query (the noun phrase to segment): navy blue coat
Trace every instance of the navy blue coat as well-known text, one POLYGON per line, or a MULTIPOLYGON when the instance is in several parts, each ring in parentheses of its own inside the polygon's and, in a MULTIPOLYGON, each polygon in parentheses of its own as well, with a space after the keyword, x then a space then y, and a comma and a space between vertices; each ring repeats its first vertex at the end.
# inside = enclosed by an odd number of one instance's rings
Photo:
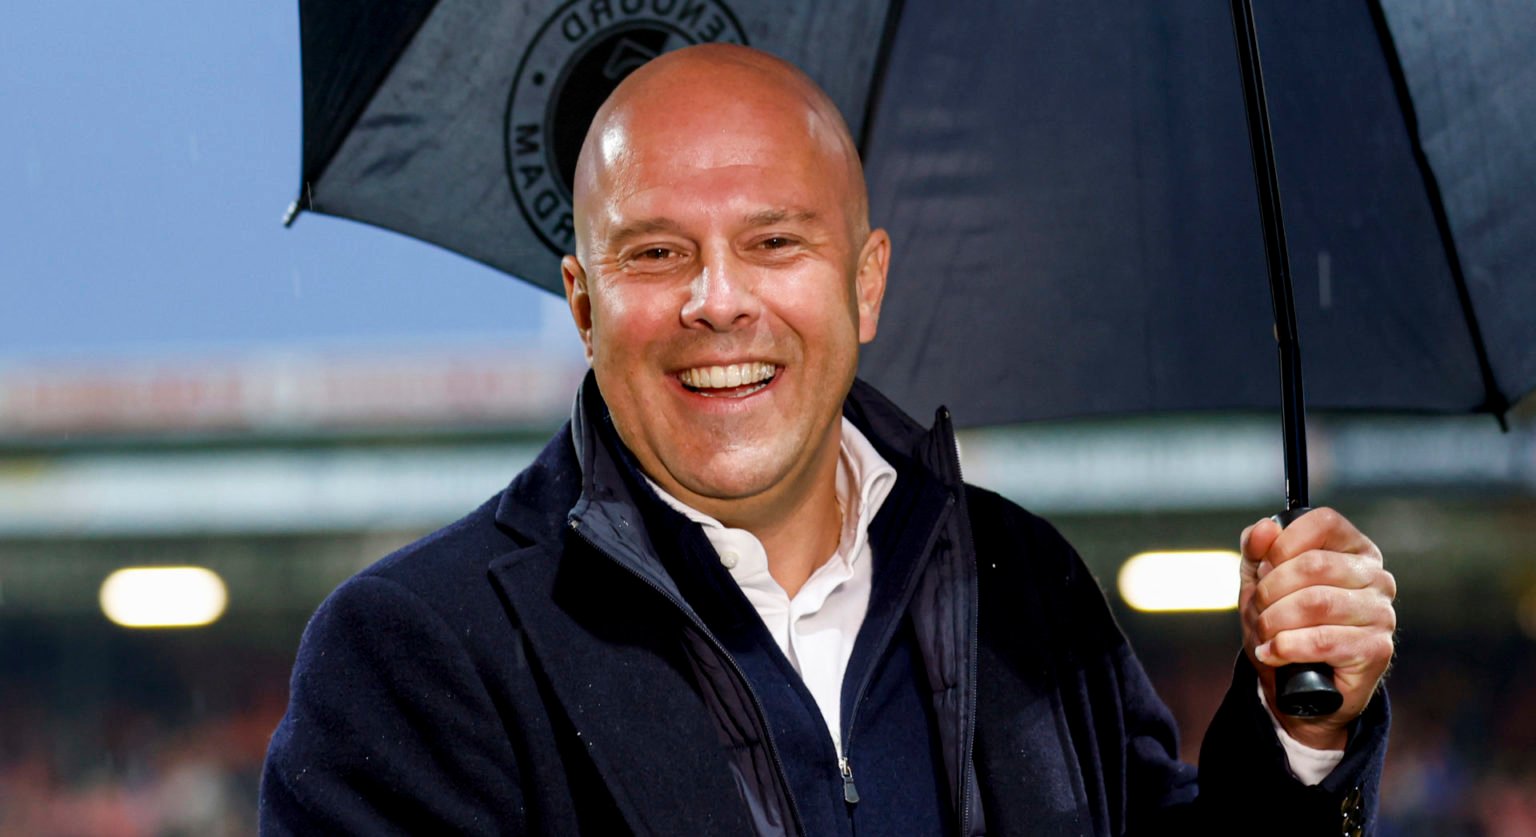
MULTIPOLYGON (((261 786, 262 833, 727 834, 800 830, 771 742, 742 678, 677 590, 652 548, 603 406, 590 377, 571 422, 509 487, 470 515, 367 569, 338 588, 310 620, 295 663, 289 709, 272 739, 261 786)), ((1073 550, 1047 523, 994 494, 961 484, 947 412, 925 432, 870 387, 858 383, 844 410, 887 459, 919 470, 944 497, 908 614, 917 633, 956 834, 1351 834, 1372 820, 1389 720, 1383 692, 1356 724, 1344 762, 1318 787, 1294 781, 1255 691, 1255 674, 1240 654, 1231 687, 1203 743, 1200 770, 1178 762, 1175 725, 1112 618, 1100 589, 1073 550)))

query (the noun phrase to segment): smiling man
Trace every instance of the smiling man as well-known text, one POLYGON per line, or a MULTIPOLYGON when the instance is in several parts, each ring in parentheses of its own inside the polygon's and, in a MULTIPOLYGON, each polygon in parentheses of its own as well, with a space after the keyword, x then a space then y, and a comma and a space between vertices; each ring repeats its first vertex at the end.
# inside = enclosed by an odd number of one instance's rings
POLYGON ((770 571, 790 596, 836 549, 841 521, 834 489, 844 400, 853 382, 859 344, 874 338, 890 248, 884 231, 869 231, 862 171, 837 109, 808 80, 781 67, 760 67, 730 50, 704 51, 743 84, 702 86, 692 74, 642 72, 600 108, 578 164, 574 186, 578 253, 562 261, 567 294, 596 379, 620 437, 645 473, 674 498, 733 527, 752 532, 772 557, 770 571))
POLYGON ((311 620, 295 666, 290 708, 273 739, 261 790, 264 833, 1035 834, 1202 833, 1352 834, 1369 825, 1386 740, 1387 700, 1378 685, 1392 653, 1394 583, 1374 545, 1338 514, 1321 509, 1281 530, 1268 520, 1244 530, 1243 641, 1230 690, 1204 741, 1200 770, 1177 762, 1176 730, 1079 559, 1049 525, 992 493, 962 484, 947 412, 926 431, 855 377, 859 345, 875 337, 892 247, 884 231, 870 230, 860 161, 836 108, 810 80, 784 62, 741 47, 700 46, 664 55, 634 72, 599 111, 583 146, 575 181, 576 251, 561 263, 570 307, 592 367, 568 425, 507 489, 460 522, 382 561, 337 589, 311 620), (1309 720, 1272 715, 1274 665, 1328 661, 1346 700, 1337 714, 1309 720))

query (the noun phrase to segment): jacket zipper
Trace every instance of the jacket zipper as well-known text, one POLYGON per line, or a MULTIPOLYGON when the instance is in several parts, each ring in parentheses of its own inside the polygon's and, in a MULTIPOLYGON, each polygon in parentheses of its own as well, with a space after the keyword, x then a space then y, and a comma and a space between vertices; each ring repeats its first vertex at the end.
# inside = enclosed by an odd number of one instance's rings
MULTIPOLYGON (((970 783, 973 765, 979 646, 978 630, 979 610, 978 592, 979 574, 972 584, 969 605, 971 641, 967 675, 969 687, 968 708, 964 733, 963 759, 960 765, 961 817, 960 837, 969 837, 972 816, 970 783)), ((951 415, 947 407, 941 407, 940 412, 949 442, 950 463, 958 488, 957 503, 960 507, 960 521, 966 525, 963 534, 971 543, 956 545, 968 548, 968 552, 979 565, 973 534, 969 530, 969 517, 964 496, 965 491, 960 461, 958 440, 955 435, 951 415)))
MULTIPOLYGON (((851 768, 851 738, 864 697, 876 667, 870 667, 864 671, 855 694, 847 725, 842 730, 842 752, 838 759, 839 771, 843 782, 845 803, 856 804, 859 800, 851 768)), ((884 629, 877 646, 883 654, 903 619, 895 619, 884 629)), ((934 530, 918 560, 926 558, 933 549, 938 530, 934 530)), ((912 593, 911 588, 921 575, 915 572, 907 581, 908 589, 903 592, 903 600, 909 600, 912 593)))
POLYGON ((847 804, 852 805, 859 802, 859 796, 854 781, 850 763, 846 755, 838 758, 839 768, 843 783, 844 799, 847 804))
MULTIPOLYGON (((692 610, 684 605, 678 598, 655 582, 620 561, 593 540, 581 527, 578 520, 570 520, 569 525, 579 538, 601 555, 652 589, 670 603, 690 621, 720 658, 726 661, 730 670, 744 688, 751 701, 758 728, 762 733, 776 775, 782 783, 789 806, 789 813, 797 834, 806 834, 802 819, 790 787, 784 765, 768 727, 765 711, 750 682, 735 660, 724 648, 692 610)), ((851 786, 851 769, 846 781, 851 786)))

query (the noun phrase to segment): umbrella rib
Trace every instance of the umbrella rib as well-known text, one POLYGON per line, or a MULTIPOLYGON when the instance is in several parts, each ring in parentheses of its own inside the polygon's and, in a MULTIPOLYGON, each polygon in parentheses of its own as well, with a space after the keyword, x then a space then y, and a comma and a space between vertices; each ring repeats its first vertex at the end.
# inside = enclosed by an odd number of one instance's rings
POLYGON ((399 49, 379 74, 372 91, 355 113, 351 114, 344 129, 337 133, 338 141, 330 148, 325 151, 322 159, 318 161, 314 171, 302 173, 299 194, 284 219, 284 226, 290 226, 302 210, 315 211, 313 200, 313 185, 321 179, 358 122, 367 111, 405 53, 410 47, 435 10, 435 3, 416 22, 409 35, 403 38, 399 49))
POLYGON ((881 96, 897 29, 903 12, 904 0, 891 0, 884 23, 879 49, 877 53, 868 89, 871 94, 866 98, 862 124, 860 125, 857 146, 861 159, 867 159, 869 137, 872 133, 871 126, 878 109, 878 101, 881 96))
POLYGON ((1480 372, 1484 390, 1484 401, 1475 411, 1492 413, 1503 431, 1508 432, 1509 426, 1506 414, 1511 405, 1498 384, 1492 368, 1476 310, 1473 305, 1456 242, 1437 177, 1423 145, 1418 118, 1411 97, 1411 93, 1385 13, 1379 0, 1368 3, 1374 27, 1380 42, 1400 111, 1403 115, 1413 157, 1427 193, 1436 229, 1447 256, 1450 271, 1480 372))

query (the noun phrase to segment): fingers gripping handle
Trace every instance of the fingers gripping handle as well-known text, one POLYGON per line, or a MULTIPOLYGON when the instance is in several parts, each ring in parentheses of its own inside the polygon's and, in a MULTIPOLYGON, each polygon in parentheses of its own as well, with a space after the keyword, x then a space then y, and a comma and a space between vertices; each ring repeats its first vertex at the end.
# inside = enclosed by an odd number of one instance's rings
MULTIPOLYGON (((1342 704, 1342 696, 1334 684, 1332 667, 1324 663, 1300 663, 1281 666, 1276 673, 1276 699, 1278 712, 1297 717, 1317 717, 1335 713, 1342 704)), ((1272 518, 1283 528, 1309 511, 1308 506, 1283 511, 1272 518)))

